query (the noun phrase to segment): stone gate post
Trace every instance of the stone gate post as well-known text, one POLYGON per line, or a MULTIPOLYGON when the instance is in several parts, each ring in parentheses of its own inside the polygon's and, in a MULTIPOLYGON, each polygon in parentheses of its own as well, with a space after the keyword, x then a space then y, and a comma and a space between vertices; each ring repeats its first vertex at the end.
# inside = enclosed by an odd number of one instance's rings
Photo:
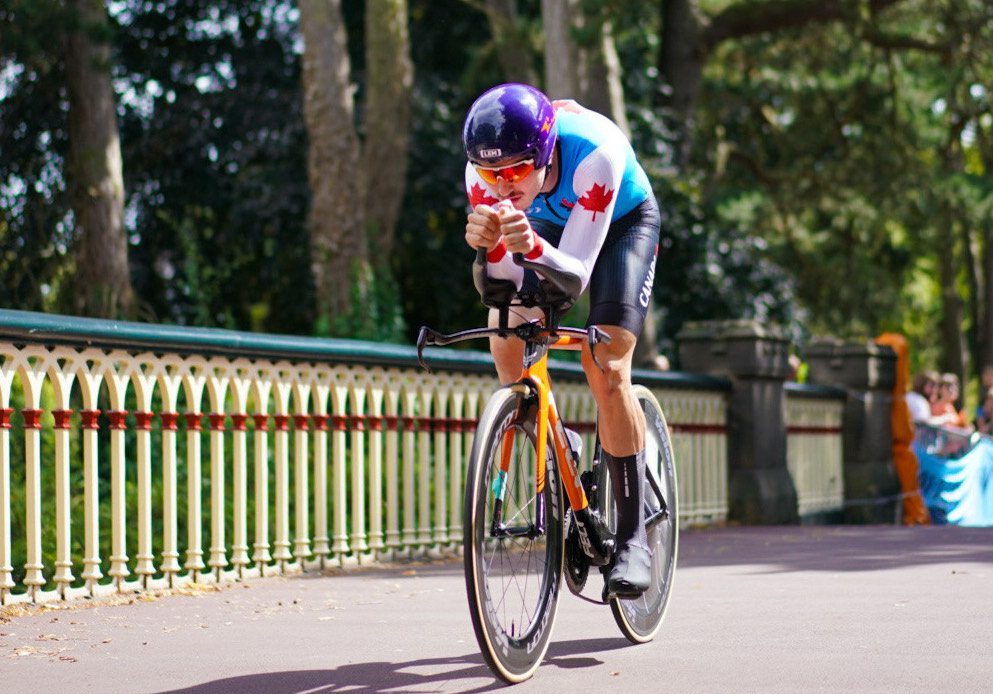
POLYGON ((841 386, 847 391, 843 422, 843 466, 846 521, 865 523, 893 523, 895 517, 899 483, 892 466, 892 442, 890 425, 892 394, 895 379, 896 355, 890 347, 872 343, 845 343, 832 339, 819 339, 812 342, 805 351, 808 368, 808 380, 812 383, 841 386))
POLYGON ((787 467, 784 384, 789 372, 787 339, 777 327, 753 321, 706 321, 687 324, 677 337, 681 370, 723 376, 731 380, 732 388, 728 410, 729 519, 750 524, 785 524, 798 522, 797 493, 787 467))

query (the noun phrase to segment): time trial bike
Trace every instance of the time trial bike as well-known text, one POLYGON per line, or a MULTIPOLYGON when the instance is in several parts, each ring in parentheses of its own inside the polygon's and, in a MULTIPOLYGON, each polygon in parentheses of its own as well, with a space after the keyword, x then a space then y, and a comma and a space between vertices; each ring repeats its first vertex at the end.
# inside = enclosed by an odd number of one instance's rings
POLYGON ((487 277, 483 251, 473 265, 474 282, 484 304, 499 311, 499 326, 442 334, 423 326, 418 337, 418 356, 425 369, 424 348, 497 335, 504 338, 515 337, 524 342, 522 373, 516 381, 497 390, 487 402, 478 423, 468 463, 464 508, 464 569, 471 620, 481 652, 493 672, 507 683, 521 682, 534 674, 549 646, 563 572, 570 591, 587 600, 609 605, 620 631, 633 643, 652 641, 662 622, 671 594, 678 549, 678 511, 676 473, 668 426, 658 401, 648 389, 637 384, 633 390, 646 420, 646 476, 642 497, 651 557, 651 584, 642 596, 628 599, 607 594, 606 579, 613 557, 616 516, 607 464, 600 463, 600 443, 596 437, 591 468, 581 472, 581 437, 564 425, 556 406, 548 369, 549 349, 580 349, 587 344, 596 362, 596 345, 609 342, 609 336, 594 325, 584 330, 558 325, 563 314, 576 302, 582 288, 578 276, 538 265, 516 254, 514 261, 542 277, 537 291, 521 294, 512 283, 487 277), (546 320, 511 326, 509 317, 515 305, 541 308, 546 320), (593 567, 604 575, 604 587, 598 602, 581 594, 593 567))

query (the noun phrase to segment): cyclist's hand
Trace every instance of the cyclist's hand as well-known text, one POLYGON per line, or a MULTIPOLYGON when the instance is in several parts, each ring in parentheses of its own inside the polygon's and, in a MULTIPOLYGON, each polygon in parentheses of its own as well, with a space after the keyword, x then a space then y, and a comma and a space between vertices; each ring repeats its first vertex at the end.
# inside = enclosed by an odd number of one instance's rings
POLYGON ((500 232, 507 250, 512 253, 519 253, 528 254, 540 243, 537 235, 533 230, 524 212, 515 208, 510 204, 505 205, 501 204, 498 208, 500 223, 500 232))
POLYGON ((489 252, 499 244, 501 238, 500 225, 500 218, 496 209, 488 205, 480 204, 474 207, 467 218, 465 239, 470 246, 475 249, 483 248, 489 252))

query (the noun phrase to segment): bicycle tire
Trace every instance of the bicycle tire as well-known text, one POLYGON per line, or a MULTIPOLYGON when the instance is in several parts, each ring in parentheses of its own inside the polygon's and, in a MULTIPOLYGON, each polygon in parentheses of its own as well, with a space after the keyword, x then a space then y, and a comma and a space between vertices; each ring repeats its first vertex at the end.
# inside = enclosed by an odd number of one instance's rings
MULTIPOLYGON (((661 408, 656 398, 646 387, 634 385, 634 394, 644 412, 646 421, 646 479, 644 493, 646 519, 660 508, 658 499, 648 479, 651 474, 657 482, 668 509, 668 515, 647 529, 648 541, 652 552, 651 583, 643 595, 636 598, 611 598, 610 605, 615 621, 623 634, 633 643, 644 643, 652 640, 662 624, 671 596, 678 551, 679 522, 677 479, 670 434, 661 408)), ((616 514, 607 466, 600 465, 600 490, 602 507, 607 510, 607 524, 612 531, 616 526, 616 514)))
POLYGON ((530 415, 530 428, 516 420, 524 396, 504 387, 490 398, 480 419, 468 464, 464 513, 464 567, 470 615, 478 644, 486 662, 497 676, 510 684, 528 679, 536 670, 548 648, 559 597, 564 549, 562 515, 564 508, 554 450, 550 445, 543 496, 545 503, 544 534, 536 537, 493 537, 492 525, 500 456, 505 435, 512 437, 513 443, 509 469, 504 481, 503 518, 519 529, 536 522, 536 503, 534 415, 530 415))

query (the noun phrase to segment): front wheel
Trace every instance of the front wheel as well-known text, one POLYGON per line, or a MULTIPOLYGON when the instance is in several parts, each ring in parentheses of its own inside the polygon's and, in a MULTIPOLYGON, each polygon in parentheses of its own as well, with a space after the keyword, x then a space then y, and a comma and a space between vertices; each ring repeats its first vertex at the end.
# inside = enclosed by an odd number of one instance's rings
POLYGON ((506 682, 515 683, 529 678, 538 667, 548 647, 557 606, 563 558, 562 501, 554 450, 551 446, 542 490, 537 487, 534 409, 525 407, 522 395, 504 387, 491 397, 480 420, 468 465, 465 510, 464 566, 470 615, 480 649, 492 671, 506 682))
MULTIPOLYGON (((676 473, 670 435, 661 407, 652 393, 646 387, 635 385, 634 394, 645 416, 646 424, 645 444, 646 480, 643 492, 648 543, 651 554, 651 583, 643 595, 631 599, 613 598, 610 602, 612 612, 619 629, 633 643, 643 643, 652 640, 661 625, 671 594, 678 549, 678 502, 676 473)), ((600 488, 609 527, 614 528, 616 517, 606 464, 601 466, 600 488)))

